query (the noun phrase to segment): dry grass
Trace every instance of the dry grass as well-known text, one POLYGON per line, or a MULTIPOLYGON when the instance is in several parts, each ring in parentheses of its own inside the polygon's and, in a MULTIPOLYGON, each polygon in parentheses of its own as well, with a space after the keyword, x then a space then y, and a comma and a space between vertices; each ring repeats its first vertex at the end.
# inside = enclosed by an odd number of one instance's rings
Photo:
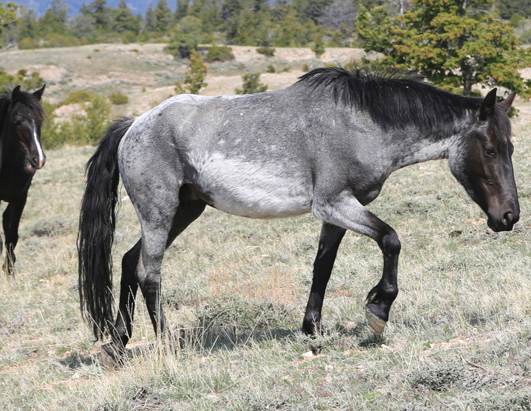
MULTIPOLYGON (((531 104, 518 102, 522 115, 515 122, 515 164, 523 218, 513 233, 489 233, 483 215, 451 177, 444 162, 427 163, 403 170, 390 177, 381 196, 369 208, 397 229, 403 244, 399 278, 401 291, 391 313, 391 319, 383 341, 370 337, 363 314, 363 301, 369 289, 380 279, 381 255, 374 242, 353 234, 347 235, 341 247, 324 308, 326 335, 313 342, 298 333, 311 279, 311 267, 317 244, 319 223, 310 217, 270 221, 239 219, 210 209, 176 241, 167 253, 163 269, 164 302, 171 326, 185 339, 184 347, 174 350, 156 344, 141 297, 138 306, 131 356, 120 369, 107 369, 98 361, 99 345, 93 343, 88 328, 81 323, 78 309, 75 243, 79 206, 83 183, 83 167, 93 148, 69 148, 48 152, 48 165, 36 176, 22 223, 16 279, 0 278, 0 403, 3 409, 193 410, 244 409, 428 409, 529 410, 531 305, 531 185, 531 142, 528 137, 531 104), (318 356, 302 355, 318 346, 321 350, 318 356)), ((115 262, 118 267, 122 254, 138 239, 138 225, 130 203, 124 195, 116 235, 115 262)))

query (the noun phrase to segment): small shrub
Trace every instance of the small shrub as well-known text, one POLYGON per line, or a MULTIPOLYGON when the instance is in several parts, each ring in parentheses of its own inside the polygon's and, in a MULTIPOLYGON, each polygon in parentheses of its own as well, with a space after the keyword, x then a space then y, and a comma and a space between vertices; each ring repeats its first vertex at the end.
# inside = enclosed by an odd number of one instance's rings
POLYGON ((58 106, 91 102, 97 95, 97 94, 89 90, 75 90, 68 95, 58 106))
POLYGON ((29 73, 26 69, 20 69, 14 76, 0 69, 0 90, 2 90, 9 86, 20 85, 23 90, 31 90, 39 88, 44 84, 44 80, 43 80, 38 72, 33 72, 29 73))
POLYGON ((132 32, 128 31, 130 32, 126 32, 121 35, 122 42, 125 44, 129 44, 134 43, 138 41, 138 37, 136 33, 132 32))
POLYGON ((257 53, 261 54, 267 57, 272 57, 275 55, 276 49, 268 46, 263 46, 265 47, 259 47, 256 49, 257 53))
POLYGON ((223 62, 233 60, 235 58, 230 47, 213 45, 214 46, 209 47, 207 52, 206 61, 211 63, 212 62, 223 62))
POLYGON ((268 73, 275 73, 276 71, 275 67, 271 64, 267 66, 266 71, 268 73))
POLYGON ((236 94, 251 94, 263 92, 267 90, 268 86, 264 84, 260 83, 260 73, 249 73, 242 75, 243 83, 242 89, 235 89, 236 94))
POLYGON ((21 39, 20 39, 17 44, 19 49, 23 50, 30 49, 35 49, 39 47, 39 44, 37 40, 32 38, 26 37, 21 39))
POLYGON ((290 72, 292 68, 290 65, 287 65, 283 67, 281 71, 282 72, 290 72))
POLYGON ((222 299, 213 299, 209 304, 198 309, 197 315, 200 325, 205 328, 218 327, 236 327, 244 329, 260 329, 283 328, 287 326, 290 322, 295 320, 292 315, 291 311, 284 306, 265 302, 260 303, 250 302, 240 298, 222 299))
POLYGON ((447 390, 454 385, 464 379, 464 370, 462 366, 458 364, 448 363, 449 364, 427 366, 427 365, 420 369, 411 373, 408 377, 411 386, 415 388, 424 387, 434 391, 439 391, 439 392, 447 390))
POLYGON ((314 41, 312 45, 311 49, 315 54, 316 57, 319 58, 323 55, 326 50, 325 49, 321 36, 317 36, 314 41))
POLYGON ((113 105, 123 105, 128 104, 129 100, 128 96, 120 92, 113 92, 109 97, 109 99, 113 105))
POLYGON ((527 44, 531 43, 531 29, 530 29, 523 31, 519 36, 521 43, 526 44, 527 44))
POLYGON ((77 46, 83 43, 76 37, 72 35, 57 33, 51 33, 45 36, 44 41, 42 45, 44 47, 64 47, 77 46))
POLYGON ((306 63, 304 63, 302 67, 302 71, 307 72, 311 71, 310 70, 310 68, 308 64, 306 63))
POLYGON ((110 106, 109 101, 105 97, 89 91, 81 90, 70 94, 63 102, 58 105, 54 105, 44 102, 43 106, 45 111, 46 117, 41 134, 43 143, 46 148, 53 148, 62 146, 66 144, 78 145, 95 144, 102 138, 110 121, 110 106), (82 104, 85 113, 76 115, 65 121, 58 121, 54 113, 57 108, 67 104, 82 104))
POLYGON ((198 52, 193 51, 190 56, 187 71, 185 75, 184 83, 177 83, 175 87, 175 92, 179 94, 183 93, 198 94, 201 89, 207 86, 205 80, 207 73, 207 67, 198 52))

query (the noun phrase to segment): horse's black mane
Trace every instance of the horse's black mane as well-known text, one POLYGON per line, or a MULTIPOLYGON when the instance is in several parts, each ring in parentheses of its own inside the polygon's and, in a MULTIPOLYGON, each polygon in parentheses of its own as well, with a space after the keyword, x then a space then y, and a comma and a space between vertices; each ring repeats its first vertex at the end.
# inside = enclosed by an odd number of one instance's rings
POLYGON ((346 105, 368 112, 372 119, 385 129, 396 127, 402 128, 411 125, 424 129, 433 129, 441 125, 446 125, 462 117, 466 110, 475 110, 480 107, 481 99, 458 96, 436 88, 424 82, 406 78, 379 75, 359 70, 350 71, 340 68, 318 68, 301 76, 298 83, 303 84, 314 90, 321 88, 329 89, 332 93, 336 103, 341 102, 346 105))
MULTIPOLYGON (((39 100, 31 93, 20 91, 17 95, 17 102, 20 102, 31 110, 36 120, 42 121, 44 117, 44 112, 39 100)), ((12 90, 6 90, 4 93, 0 94, 0 132, 3 128, 3 124, 7 113, 7 109, 12 102, 12 90)))

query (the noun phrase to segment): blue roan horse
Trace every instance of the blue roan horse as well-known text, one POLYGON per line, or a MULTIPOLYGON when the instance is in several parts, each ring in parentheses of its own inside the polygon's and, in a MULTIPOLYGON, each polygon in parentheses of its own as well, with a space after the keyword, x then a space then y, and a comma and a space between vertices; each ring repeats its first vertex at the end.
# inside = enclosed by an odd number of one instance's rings
POLYGON ((383 276, 368 295, 366 310, 370 327, 377 334, 382 333, 392 304, 397 295, 397 264, 401 245, 397 233, 365 207, 377 197, 384 182, 393 171, 412 164, 446 157, 453 174, 488 217, 488 224, 494 231, 511 230, 519 218, 519 207, 512 165, 511 127, 507 114, 515 95, 497 104, 495 88, 483 99, 453 95, 423 83, 405 79, 389 78, 334 68, 322 68, 304 75, 296 84, 283 90, 235 97, 205 97, 179 94, 133 120, 122 120, 112 125, 88 164, 87 186, 82 205, 78 243, 79 255, 79 289, 83 316, 91 321, 96 338, 111 334, 112 341, 105 350, 121 354, 131 335, 135 295, 140 285, 156 332, 164 331, 164 317, 160 302, 161 264, 165 250, 209 205, 231 214, 254 218, 286 217, 310 212, 323 223, 310 293, 302 328, 309 334, 319 332, 324 295, 339 245, 347 229, 368 236, 377 242, 383 253, 383 276), (141 224, 141 239, 124 255, 118 316, 113 322, 112 295, 112 247, 119 175, 135 208, 141 224))

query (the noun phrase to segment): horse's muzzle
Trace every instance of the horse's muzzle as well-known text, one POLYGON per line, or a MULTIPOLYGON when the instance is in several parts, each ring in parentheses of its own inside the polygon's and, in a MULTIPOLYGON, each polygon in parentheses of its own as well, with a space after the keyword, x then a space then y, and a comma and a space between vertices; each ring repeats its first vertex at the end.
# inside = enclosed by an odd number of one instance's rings
POLYGON ((30 161, 31 166, 36 170, 43 168, 46 162, 46 158, 45 156, 39 157, 41 156, 35 156, 37 157, 33 157, 30 161))
POLYGON ((503 214, 501 218, 494 218, 489 215, 487 223, 492 230, 496 232, 507 231, 511 231, 516 223, 518 222, 519 218, 519 214, 517 211, 516 213, 511 210, 508 210, 503 214))

